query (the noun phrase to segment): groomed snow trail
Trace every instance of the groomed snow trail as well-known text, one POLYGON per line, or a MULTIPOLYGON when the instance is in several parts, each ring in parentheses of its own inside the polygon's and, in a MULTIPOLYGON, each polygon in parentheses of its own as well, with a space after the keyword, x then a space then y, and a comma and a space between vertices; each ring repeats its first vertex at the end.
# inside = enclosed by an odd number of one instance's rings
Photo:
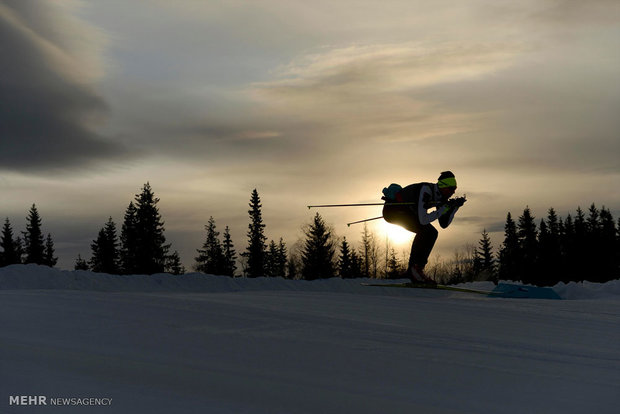
POLYGON ((97 412, 110 413, 298 413, 616 413, 620 400, 620 302, 617 298, 561 301, 488 298, 460 293, 411 289, 361 288, 343 289, 342 281, 300 285, 299 290, 282 288, 280 282, 263 281, 260 289, 195 293, 179 292, 113 292, 22 289, 0 290, 0 382, 2 386, 1 412, 24 413, 34 408, 8 405, 10 395, 42 395, 50 397, 112 397, 112 407, 44 407, 35 411, 49 413, 97 412))

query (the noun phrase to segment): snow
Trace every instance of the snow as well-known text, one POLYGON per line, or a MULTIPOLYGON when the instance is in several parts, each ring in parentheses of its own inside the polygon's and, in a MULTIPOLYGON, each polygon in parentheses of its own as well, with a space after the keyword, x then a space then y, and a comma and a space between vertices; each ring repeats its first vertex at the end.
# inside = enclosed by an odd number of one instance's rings
MULTIPOLYGON (((617 413, 620 400, 620 282, 559 284, 553 288, 565 300, 503 299, 450 291, 365 287, 357 280, 292 281, 276 278, 243 279, 203 275, 112 276, 81 271, 62 271, 34 265, 18 265, 0 269, 0 413, 46 412, 165 413, 530 413, 617 413), (111 406, 87 407, 47 406, 43 408, 11 405, 8 397, 25 395, 52 398, 112 398, 111 406)), ((466 286, 478 289, 489 288, 483 282, 466 286)))

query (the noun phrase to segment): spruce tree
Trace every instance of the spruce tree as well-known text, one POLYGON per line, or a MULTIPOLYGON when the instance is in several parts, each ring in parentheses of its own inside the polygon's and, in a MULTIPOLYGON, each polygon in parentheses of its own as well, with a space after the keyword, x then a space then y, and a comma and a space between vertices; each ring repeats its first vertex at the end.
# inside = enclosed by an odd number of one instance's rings
POLYGON ((399 277, 403 272, 403 267, 400 261, 397 256, 395 249, 392 246, 389 250, 389 253, 387 257, 386 270, 386 277, 390 279, 394 279, 399 277))
POLYGON ((566 283, 570 281, 577 281, 578 277, 577 266, 579 259, 577 249, 578 251, 578 245, 574 221, 573 221, 572 216, 568 213, 563 226, 564 230, 562 238, 560 242, 562 262, 562 281, 566 283))
POLYGON ((299 275, 299 268, 298 259, 292 255, 290 255, 287 262, 286 267, 287 267, 286 276, 289 279, 297 279, 299 275))
POLYGON ((96 240, 91 244, 92 256, 90 262, 91 271, 102 273, 115 274, 120 274, 120 258, 119 243, 116 230, 116 226, 111 217, 100 231, 96 240))
POLYGON ((553 262, 551 262, 552 252, 551 233, 545 221, 541 219, 539 227, 538 238, 538 258, 536 266, 539 270, 540 277, 536 283, 540 285, 553 285, 554 275, 553 262))
POLYGON ((26 232, 23 233, 24 237, 25 253, 26 254, 25 263, 44 264, 44 257, 45 251, 44 238, 41 229, 41 219, 35 204, 33 204, 28 214, 27 221, 26 232))
POLYGON ((372 251, 374 242, 373 235, 369 232, 368 228, 367 223, 364 223, 360 250, 360 256, 362 272, 363 277, 371 277, 372 265, 371 263, 372 259, 372 251))
POLYGON ((340 246, 340 254, 338 262, 338 276, 344 279, 354 277, 352 266, 352 261, 351 250, 345 236, 340 246))
POLYGON ((604 207, 600 209, 600 228, 599 239, 597 246, 599 251, 600 263, 599 282, 605 282, 620 277, 618 257, 620 253, 620 245, 616 236, 616 232, 615 221, 610 211, 604 207))
POLYGON ((245 252, 241 255, 247 259, 247 276, 254 277, 264 276, 265 272, 265 263, 266 237, 264 234, 265 225, 263 224, 261 208, 260 198, 256 189, 254 189, 251 196, 249 213, 250 219, 249 229, 247 234, 248 238, 248 245, 245 252))
POLYGON ((235 272, 237 268, 236 261, 236 252, 231 238, 230 231, 228 226, 226 226, 223 237, 223 245, 224 263, 223 274, 229 276, 235 276, 235 272))
POLYGON ((604 247, 602 244, 602 234, 601 215, 593 202, 588 211, 589 213, 586 222, 586 239, 584 255, 588 262, 588 280, 595 282, 601 282, 606 278, 604 266, 606 259, 603 255, 604 247))
POLYGON ((539 271, 536 266, 538 259, 538 234, 534 216, 532 215, 529 207, 525 207, 523 214, 519 217, 518 228, 518 235, 521 254, 520 268, 520 279, 526 283, 535 283, 539 277, 539 271))
POLYGON ((351 273, 353 278, 360 277, 361 277, 362 273, 362 261, 358 253, 353 249, 351 251, 351 273))
POLYGON ((51 235, 49 232, 46 239, 45 246, 43 264, 47 266, 52 267, 57 264, 58 258, 54 256, 55 252, 53 241, 51 235))
POLYGON ((137 240, 136 251, 136 258, 137 272, 143 274, 152 274, 164 272, 167 255, 170 246, 165 244, 164 223, 158 209, 157 205, 160 200, 156 198, 148 181, 142 188, 142 192, 136 195, 136 222, 137 226, 136 231, 137 240))
POLYGON ((574 254, 571 258, 572 271, 574 276, 571 280, 580 282, 586 279, 588 275, 588 271, 589 263, 587 259, 587 253, 589 252, 587 227, 585 215, 581 207, 577 207, 577 213, 574 220, 574 254))
POLYGON ((21 264, 21 248, 19 240, 15 240, 13 231, 9 219, 6 217, 0 238, 0 246, 3 250, 0 254, 0 266, 6 266, 14 264, 21 264))
POLYGON ((82 258, 80 254, 78 254, 78 256, 75 262, 74 266, 74 270, 89 270, 89 266, 87 261, 82 258))
POLYGON ((271 240, 266 251, 265 256, 265 276, 273 277, 282 276, 278 272, 278 249, 276 244, 274 240, 271 240))
POLYGON ((319 213, 316 213, 312 223, 305 231, 306 238, 302 254, 302 277, 307 280, 329 278, 335 275, 333 260, 335 250, 332 235, 319 213))
POLYGON ((517 231, 516 224, 512 218, 510 211, 507 215, 504 231, 504 240, 499 252, 499 264, 498 275, 501 280, 517 280, 519 273, 518 265, 521 259, 521 256, 517 231))
POLYGON ((120 265, 123 274, 134 274, 138 273, 137 253, 138 237, 138 231, 137 210, 133 202, 130 202, 126 210, 121 231, 120 265))
POLYGON ((277 248, 277 255, 276 264, 277 274, 280 276, 285 277, 286 273, 287 255, 287 250, 286 245, 283 239, 284 238, 280 238, 277 248))
POLYGON ((205 228, 207 232, 206 239, 201 249, 197 249, 198 255, 195 259, 196 263, 195 268, 198 271, 209 274, 218 275, 224 274, 224 263, 225 261, 224 254, 221 243, 219 239, 219 233, 216 229, 215 219, 211 215, 205 228))
POLYGON ((559 219, 555 210, 552 206, 548 211, 547 222, 546 222, 549 232, 550 236, 554 239, 558 238, 560 234, 560 228, 561 220, 559 219))
POLYGON ((473 271, 476 276, 485 280, 491 280, 496 282, 495 265, 495 259, 493 255, 490 237, 485 228, 482 233, 482 237, 479 243, 479 247, 476 249, 474 257, 474 267, 473 271))
POLYGON ((166 272, 175 275, 181 275, 186 273, 186 269, 182 264, 178 251, 175 250, 167 259, 166 264, 166 272))

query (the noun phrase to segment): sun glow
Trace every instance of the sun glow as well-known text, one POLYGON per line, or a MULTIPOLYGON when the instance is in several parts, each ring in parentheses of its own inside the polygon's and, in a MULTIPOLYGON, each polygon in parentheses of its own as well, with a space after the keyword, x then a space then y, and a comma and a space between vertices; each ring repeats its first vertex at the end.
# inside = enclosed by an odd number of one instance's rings
POLYGON ((404 244, 410 242, 414 234, 410 232, 399 226, 383 221, 382 224, 382 229, 385 233, 391 242, 395 244, 404 244))

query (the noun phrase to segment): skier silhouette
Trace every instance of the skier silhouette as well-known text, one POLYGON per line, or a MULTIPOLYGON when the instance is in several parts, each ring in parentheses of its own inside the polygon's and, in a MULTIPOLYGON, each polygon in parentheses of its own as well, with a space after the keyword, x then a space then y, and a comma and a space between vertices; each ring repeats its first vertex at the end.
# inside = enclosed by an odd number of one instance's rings
POLYGON ((452 221, 456 212, 466 201, 465 197, 450 199, 457 187, 455 176, 451 171, 443 171, 439 177, 437 183, 422 182, 409 185, 403 188, 396 184, 391 185, 383 190, 385 203, 383 210, 383 217, 387 222, 398 225, 416 234, 413 241, 407 272, 400 276, 410 278, 413 283, 423 283, 436 284, 423 272, 439 233, 431 223, 437 219, 442 228, 447 228, 452 221), (436 209, 429 212, 432 207, 436 209))

